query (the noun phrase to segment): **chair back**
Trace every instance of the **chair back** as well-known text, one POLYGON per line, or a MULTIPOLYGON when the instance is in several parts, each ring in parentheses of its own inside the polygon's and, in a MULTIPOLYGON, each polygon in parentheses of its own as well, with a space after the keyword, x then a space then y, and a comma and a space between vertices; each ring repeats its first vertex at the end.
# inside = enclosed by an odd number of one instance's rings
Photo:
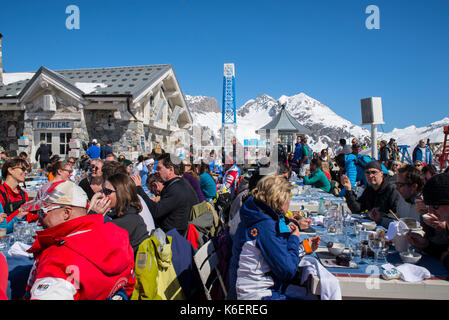
POLYGON ((219 261, 212 240, 209 240, 197 251, 194 257, 194 260, 199 272, 200 277, 205 293, 207 299, 212 301, 211 293, 212 289, 216 284, 218 279, 219 286, 223 292, 225 299, 227 295, 227 288, 226 288, 218 267, 219 261))

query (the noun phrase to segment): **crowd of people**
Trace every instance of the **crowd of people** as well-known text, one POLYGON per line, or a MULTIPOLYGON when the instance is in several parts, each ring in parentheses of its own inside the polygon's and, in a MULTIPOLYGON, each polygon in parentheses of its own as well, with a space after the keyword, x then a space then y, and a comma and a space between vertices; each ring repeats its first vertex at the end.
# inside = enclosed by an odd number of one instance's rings
MULTIPOLYGON (((430 149, 421 140, 413 153, 413 164, 402 164, 394 139, 380 142, 379 160, 361 154, 361 146, 355 137, 348 146, 344 138, 331 158, 327 148, 315 153, 309 145, 307 137, 298 136, 294 152, 288 154, 278 140, 277 171, 264 176, 261 169, 269 167, 270 163, 260 161, 253 167, 237 164, 234 151, 222 165, 212 150, 207 158, 194 160, 192 155, 181 158, 165 152, 158 143, 151 154, 139 156, 136 163, 113 153, 112 140, 100 147, 95 139, 86 147, 86 154, 79 159, 53 157, 44 141, 37 150, 35 160, 49 177, 31 201, 25 189, 26 176, 31 166, 26 153, 10 159, 1 154, 0 228, 11 234, 17 221, 37 222, 42 226, 28 252, 33 254, 34 260, 24 292, 23 299, 106 299, 201 298, 202 288, 193 260, 194 253, 208 240, 221 241, 219 248, 223 250, 220 268, 226 283, 228 299, 288 299, 286 288, 295 276, 301 258, 317 250, 321 239, 317 236, 299 242, 300 232, 309 228, 312 220, 296 215, 288 217, 292 182, 299 181, 344 198, 352 213, 366 212, 369 218, 386 229, 395 216, 418 219, 426 230, 425 237, 412 233, 407 237, 412 246, 436 257, 449 269, 449 173, 439 173, 433 164, 430 149), (168 294, 174 283, 178 283, 179 291, 168 294)), ((6 261, 0 253, 0 285, 7 274, 6 261)), ((0 287, 0 298, 6 298, 5 288, 0 287)))

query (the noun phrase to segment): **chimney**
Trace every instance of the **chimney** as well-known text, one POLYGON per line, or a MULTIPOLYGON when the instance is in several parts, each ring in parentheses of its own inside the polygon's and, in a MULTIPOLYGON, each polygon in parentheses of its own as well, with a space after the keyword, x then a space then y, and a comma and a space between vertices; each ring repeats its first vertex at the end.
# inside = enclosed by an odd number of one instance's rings
POLYGON ((2 48, 1 41, 3 36, 0 32, 0 85, 3 85, 3 74, 2 57, 2 48))

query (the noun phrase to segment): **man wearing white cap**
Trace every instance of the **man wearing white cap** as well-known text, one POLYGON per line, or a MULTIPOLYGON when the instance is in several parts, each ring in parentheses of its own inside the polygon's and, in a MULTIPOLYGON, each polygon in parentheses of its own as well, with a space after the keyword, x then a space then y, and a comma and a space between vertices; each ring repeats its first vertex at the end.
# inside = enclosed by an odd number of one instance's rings
POLYGON ((26 298, 41 300, 104 300, 110 298, 123 288, 126 290, 126 294, 131 295, 134 285, 133 273, 134 261, 134 254, 129 242, 129 237, 126 231, 111 223, 104 223, 103 215, 97 214, 87 215, 87 195, 80 187, 70 181, 59 181, 51 185, 44 196, 40 200, 28 203, 24 205, 25 210, 37 213, 44 230, 37 232, 36 240, 28 252, 33 253, 35 261, 28 280, 26 298))

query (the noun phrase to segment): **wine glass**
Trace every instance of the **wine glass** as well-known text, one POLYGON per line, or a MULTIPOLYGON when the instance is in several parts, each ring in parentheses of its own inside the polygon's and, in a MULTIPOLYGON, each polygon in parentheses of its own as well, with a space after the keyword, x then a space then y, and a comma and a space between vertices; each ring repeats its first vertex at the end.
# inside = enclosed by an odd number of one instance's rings
POLYGON ((370 248, 375 254, 375 264, 379 263, 378 262, 378 255, 381 250, 385 247, 385 241, 384 239, 372 238, 368 240, 368 244, 370 248))
POLYGON ((28 223, 25 221, 18 221, 14 223, 14 227, 13 234, 16 242, 17 241, 23 241, 24 237, 24 230, 27 226, 28 223))
POLYGON ((359 242, 355 244, 353 248, 354 250, 355 261, 357 264, 361 264, 365 263, 363 257, 362 259, 363 248, 364 248, 362 244, 359 242))
POLYGON ((352 237, 357 236, 356 226, 356 222, 354 220, 350 220, 348 223, 347 228, 348 226, 349 236, 352 237))
POLYGON ((325 217, 323 221, 323 225, 326 229, 328 233, 334 233, 335 231, 335 222, 333 218, 331 217, 325 217))

